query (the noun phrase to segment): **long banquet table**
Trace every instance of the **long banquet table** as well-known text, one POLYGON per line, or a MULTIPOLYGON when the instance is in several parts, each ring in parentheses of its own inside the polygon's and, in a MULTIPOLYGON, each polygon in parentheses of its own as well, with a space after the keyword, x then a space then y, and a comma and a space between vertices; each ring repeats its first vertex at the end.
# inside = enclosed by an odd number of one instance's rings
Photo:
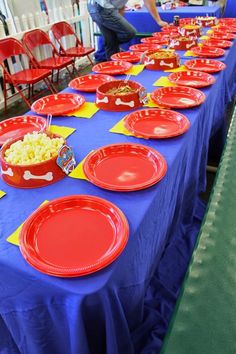
MULTIPOLYGON (((174 10, 164 10, 163 11, 161 7, 157 7, 159 13, 162 19, 163 20, 169 23, 173 23, 173 17, 176 15, 180 16, 180 18, 186 18, 200 16, 214 16, 220 19, 221 13, 221 8, 218 6, 183 6, 185 7, 180 7, 174 10)), ((144 32, 150 33, 160 31, 160 27, 154 20, 146 8, 142 7, 141 9, 133 11, 130 10, 125 12, 125 18, 136 28, 137 32, 146 33, 144 32)), ((103 36, 98 38, 97 46, 96 59, 97 61, 101 60, 102 61, 105 57, 104 45, 103 36)), ((124 50, 128 50, 128 48, 131 44, 135 44, 140 42, 140 38, 136 37, 127 44, 123 44, 122 47, 124 50)))
MULTIPOLYGON (((198 195, 206 188, 206 169, 209 140, 212 134, 224 126, 224 111, 227 103, 235 93, 236 61, 236 40, 233 46, 222 59, 227 65, 227 69, 215 75, 217 81, 212 87, 203 89, 207 100, 199 107, 181 110, 191 122, 190 130, 182 136, 164 140, 146 140, 112 133, 108 130, 128 112, 109 112, 100 110, 90 119, 70 117, 53 117, 53 124, 77 128, 75 132, 68 138, 69 145, 73 147, 77 162, 81 160, 92 150, 104 145, 119 142, 133 142, 150 146, 159 151, 166 159, 168 166, 167 174, 161 182, 147 189, 134 192, 122 193, 103 190, 84 180, 67 177, 53 185, 37 189, 18 189, 8 186, 0 180, 0 189, 7 193, 0 201, 0 352, 12 354, 20 353, 29 354, 105 354, 143 354, 158 353, 185 273, 205 209, 198 195), (43 201, 74 194, 85 194, 98 196, 107 199, 119 207, 127 217, 130 228, 129 240, 125 249, 118 259, 109 266, 91 275, 78 278, 58 278, 43 274, 31 267, 23 258, 18 247, 8 243, 6 239, 43 201)), ((142 83, 149 92, 154 90, 153 82, 167 73, 145 70, 133 79, 142 83)), ((94 102, 94 94, 85 94, 87 101, 94 102)), ((69 88, 64 92, 75 92, 69 88)))
MULTIPOLYGON (((219 18, 221 15, 221 8, 218 6, 185 6, 170 10, 164 10, 160 7, 156 7, 162 20, 169 23, 173 22, 173 18, 176 14, 181 18, 193 18, 197 16, 206 16, 206 15, 215 17, 219 18)), ((130 10, 125 12, 125 18, 135 27, 138 32, 152 32, 159 31, 160 28, 147 10, 144 6, 140 9, 135 11, 130 10)))

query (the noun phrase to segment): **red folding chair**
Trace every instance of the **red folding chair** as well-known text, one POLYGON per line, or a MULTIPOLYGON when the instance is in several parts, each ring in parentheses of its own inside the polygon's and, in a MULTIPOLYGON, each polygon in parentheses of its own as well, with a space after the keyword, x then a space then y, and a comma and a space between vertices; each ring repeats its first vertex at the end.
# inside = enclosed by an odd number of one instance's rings
POLYGON ((73 78, 72 74, 68 68, 69 64, 73 66, 73 70, 77 71, 74 65, 74 60, 69 57, 60 56, 56 48, 52 42, 47 34, 43 31, 39 29, 34 29, 24 34, 22 41, 25 46, 28 50, 33 58, 36 65, 40 68, 44 68, 49 69, 53 71, 57 71, 57 82, 59 78, 59 71, 65 67, 72 79, 73 78))
POLYGON ((33 99, 33 85, 43 80, 49 90, 53 93, 57 92, 53 85, 51 83, 49 76, 51 75, 51 71, 46 69, 40 69, 35 67, 31 57, 27 53, 21 42, 13 38, 6 38, 0 40, 0 65, 3 71, 3 84, 4 102, 5 114, 7 110, 7 100, 16 94, 20 94, 20 95, 28 107, 30 108, 30 99, 33 99), (24 86, 27 85, 28 87, 28 100, 23 92, 27 87, 24 86), (7 93, 8 89, 12 91, 12 95, 8 97, 7 93), (14 90, 15 87, 16 93, 14 90))
POLYGON ((87 57, 92 65, 94 65, 94 64, 89 55, 90 54, 96 50, 92 47, 84 47, 81 42, 71 25, 64 21, 60 21, 62 22, 55 23, 51 28, 53 35, 58 43, 60 47, 60 54, 64 56, 68 56, 76 58, 76 57, 80 57, 87 56, 87 57), (66 49, 65 44, 63 44, 63 40, 66 41, 66 36, 71 36, 70 40, 72 39, 74 43, 75 44, 66 49))

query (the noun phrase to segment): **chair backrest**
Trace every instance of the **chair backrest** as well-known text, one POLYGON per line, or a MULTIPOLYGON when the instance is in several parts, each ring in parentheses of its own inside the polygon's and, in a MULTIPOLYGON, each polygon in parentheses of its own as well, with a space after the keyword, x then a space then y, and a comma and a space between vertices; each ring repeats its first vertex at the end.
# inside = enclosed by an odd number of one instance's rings
POLYGON ((50 40, 47 34, 43 31, 39 29, 34 29, 24 34, 24 35, 22 40, 25 46, 31 51, 35 48, 44 45, 48 45, 54 47, 53 43, 50 40))
POLYGON ((22 41, 25 46, 28 50, 33 58, 36 64, 38 65, 39 61, 44 60, 42 59, 50 58, 54 56, 59 56, 59 54, 56 48, 49 38, 48 34, 43 31, 39 29, 33 29, 35 30, 31 30, 24 34, 22 41))
POLYGON ((63 37, 69 35, 76 35, 71 25, 64 21, 60 21, 62 22, 55 23, 51 28, 51 30, 54 36, 58 41, 63 37))
POLYGON ((55 39, 56 39, 60 46, 62 50, 65 50, 65 40, 63 43, 64 38, 63 37, 69 36, 73 36, 75 41, 75 44, 72 46, 80 46, 82 45, 80 40, 79 38, 73 29, 73 27, 68 23, 64 21, 60 21, 62 22, 55 23, 51 28, 51 30, 55 39))
POLYGON ((2 66, 4 73, 10 75, 15 73, 29 68, 33 63, 32 57, 27 53, 21 42, 14 38, 5 38, 0 40, 0 66, 2 66))
POLYGON ((27 54, 22 44, 17 40, 13 38, 5 38, 0 40, 0 62, 4 62, 4 60, 17 55, 23 54, 27 55, 27 54))

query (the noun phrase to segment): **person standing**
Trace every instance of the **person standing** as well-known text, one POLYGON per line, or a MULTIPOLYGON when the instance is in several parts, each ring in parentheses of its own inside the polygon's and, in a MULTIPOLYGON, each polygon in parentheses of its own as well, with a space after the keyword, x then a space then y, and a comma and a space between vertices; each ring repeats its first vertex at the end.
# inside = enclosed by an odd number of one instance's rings
MULTIPOLYGON (((88 10, 92 19, 98 26, 104 38, 104 45, 106 60, 110 60, 111 55, 120 51, 120 44, 129 42, 134 36, 135 38, 136 30, 123 16, 126 4, 128 0, 88 0, 88 5, 87 3, 88 10)), ((144 3, 148 10, 159 26, 164 26, 168 24, 164 21, 162 21, 160 17, 156 8, 155 0, 144 0, 144 3)))

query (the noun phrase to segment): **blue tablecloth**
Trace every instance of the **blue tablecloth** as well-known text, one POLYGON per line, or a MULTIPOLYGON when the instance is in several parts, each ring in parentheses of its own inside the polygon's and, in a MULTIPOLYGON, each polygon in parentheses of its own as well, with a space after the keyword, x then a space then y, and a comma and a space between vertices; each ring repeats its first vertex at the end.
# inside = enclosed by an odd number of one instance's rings
MULTIPOLYGON (((0 189, 8 193, 0 201, 0 353, 19 354, 133 354, 157 354, 161 345, 195 241, 204 212, 204 206, 198 194, 206 188, 206 166, 209 138, 215 130, 223 125, 225 106, 235 92, 234 87, 229 87, 229 80, 236 77, 236 66, 235 62, 236 42, 226 54, 224 60, 228 66, 226 71, 216 74, 216 83, 211 87, 203 90, 206 95, 206 101, 199 107, 180 111, 188 117, 191 123, 190 130, 182 136, 164 140, 147 140, 110 133, 109 129, 125 115, 125 113, 100 111, 91 119, 83 119, 72 117, 63 117, 53 118, 53 124, 75 127, 77 131, 68 138, 68 142, 74 149, 77 161, 81 160, 91 150, 106 144, 121 142, 135 142, 150 146, 162 153, 168 163, 168 172, 163 180, 150 188, 138 192, 122 193, 103 190, 84 180, 73 179, 68 177, 50 186, 31 190, 15 189, 0 181, 0 189), (128 243, 123 253, 113 264, 98 272, 81 278, 65 279, 45 275, 32 268, 22 257, 19 248, 7 242, 6 238, 45 200, 73 194, 88 194, 102 197, 116 204, 126 214, 130 227, 130 235, 128 243)), ((137 77, 131 78, 142 83, 149 92, 154 91, 153 83, 164 73, 145 70, 137 77)), ((85 94, 87 101, 94 101, 94 94, 85 94)), ((75 92, 68 88, 65 92, 75 92)))

